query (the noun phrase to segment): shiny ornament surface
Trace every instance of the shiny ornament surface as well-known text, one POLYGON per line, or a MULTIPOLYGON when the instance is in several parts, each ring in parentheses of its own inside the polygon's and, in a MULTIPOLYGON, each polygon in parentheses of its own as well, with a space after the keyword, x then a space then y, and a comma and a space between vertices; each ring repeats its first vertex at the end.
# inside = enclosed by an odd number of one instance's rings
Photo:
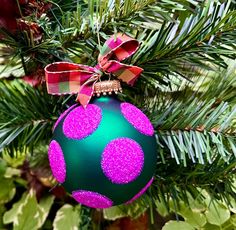
POLYGON ((149 120, 144 113, 132 104, 120 101, 113 97, 102 97, 94 99, 85 109, 79 105, 73 105, 61 115, 55 125, 52 140, 49 146, 49 160, 53 175, 78 202, 84 205, 94 208, 106 208, 124 203, 129 203, 141 196, 146 191, 153 181, 153 176, 155 171, 156 161, 157 146, 153 128, 149 120))

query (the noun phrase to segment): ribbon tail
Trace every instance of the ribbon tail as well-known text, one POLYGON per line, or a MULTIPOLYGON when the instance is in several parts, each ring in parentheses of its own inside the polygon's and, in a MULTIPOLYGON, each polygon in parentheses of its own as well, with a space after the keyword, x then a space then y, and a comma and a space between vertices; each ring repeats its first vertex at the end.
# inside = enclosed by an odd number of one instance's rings
POLYGON ((120 74, 114 73, 117 77, 117 78, 130 85, 133 86, 136 80, 143 71, 143 69, 139 67, 135 66, 130 66, 132 67, 125 68, 122 70, 120 74))
POLYGON ((113 61, 108 61, 104 67, 106 71, 113 74, 119 79, 128 84, 132 86, 143 71, 143 69, 137 66, 128 65, 121 63, 117 61, 111 60, 113 61))
POLYGON ((93 77, 84 83, 81 87, 76 99, 76 101, 80 103, 84 108, 86 108, 90 101, 92 96, 93 96, 94 88, 95 85, 98 79, 98 76, 95 76, 93 77))

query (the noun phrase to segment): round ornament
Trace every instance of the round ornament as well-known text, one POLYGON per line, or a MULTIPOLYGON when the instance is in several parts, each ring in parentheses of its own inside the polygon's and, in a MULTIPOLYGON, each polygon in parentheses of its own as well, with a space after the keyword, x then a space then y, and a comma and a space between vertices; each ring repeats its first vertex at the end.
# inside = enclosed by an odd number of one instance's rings
POLYGON ((57 181, 70 193, 75 200, 84 205, 94 208, 106 208, 124 203, 129 203, 141 196, 148 188, 152 184, 156 163, 156 158, 157 146, 152 125, 146 115, 140 110, 132 104, 120 101, 114 97, 107 97, 103 96, 95 99, 91 103, 87 105, 86 109, 79 105, 73 105, 61 115, 54 126, 53 137, 49 145, 49 160, 52 172, 57 181))

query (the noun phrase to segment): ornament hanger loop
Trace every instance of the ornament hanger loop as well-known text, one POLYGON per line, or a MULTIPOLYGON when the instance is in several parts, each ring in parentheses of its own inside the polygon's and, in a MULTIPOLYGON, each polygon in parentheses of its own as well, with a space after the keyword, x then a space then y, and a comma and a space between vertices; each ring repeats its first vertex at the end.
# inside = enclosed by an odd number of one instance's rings
POLYGON ((113 74, 109 73, 109 80, 108 78, 109 82, 111 79, 111 75, 113 74))

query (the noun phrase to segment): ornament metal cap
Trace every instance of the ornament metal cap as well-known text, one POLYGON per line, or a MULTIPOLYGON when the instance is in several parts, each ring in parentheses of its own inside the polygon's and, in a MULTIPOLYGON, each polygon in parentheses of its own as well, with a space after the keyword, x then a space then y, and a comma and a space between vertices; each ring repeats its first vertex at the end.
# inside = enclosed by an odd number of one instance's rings
POLYGON ((111 95, 113 91, 116 95, 118 92, 122 92, 122 90, 121 85, 119 80, 108 80, 106 81, 100 81, 95 84, 94 89, 94 96, 95 94, 98 98, 101 94, 103 95, 107 95, 107 94, 111 95))

